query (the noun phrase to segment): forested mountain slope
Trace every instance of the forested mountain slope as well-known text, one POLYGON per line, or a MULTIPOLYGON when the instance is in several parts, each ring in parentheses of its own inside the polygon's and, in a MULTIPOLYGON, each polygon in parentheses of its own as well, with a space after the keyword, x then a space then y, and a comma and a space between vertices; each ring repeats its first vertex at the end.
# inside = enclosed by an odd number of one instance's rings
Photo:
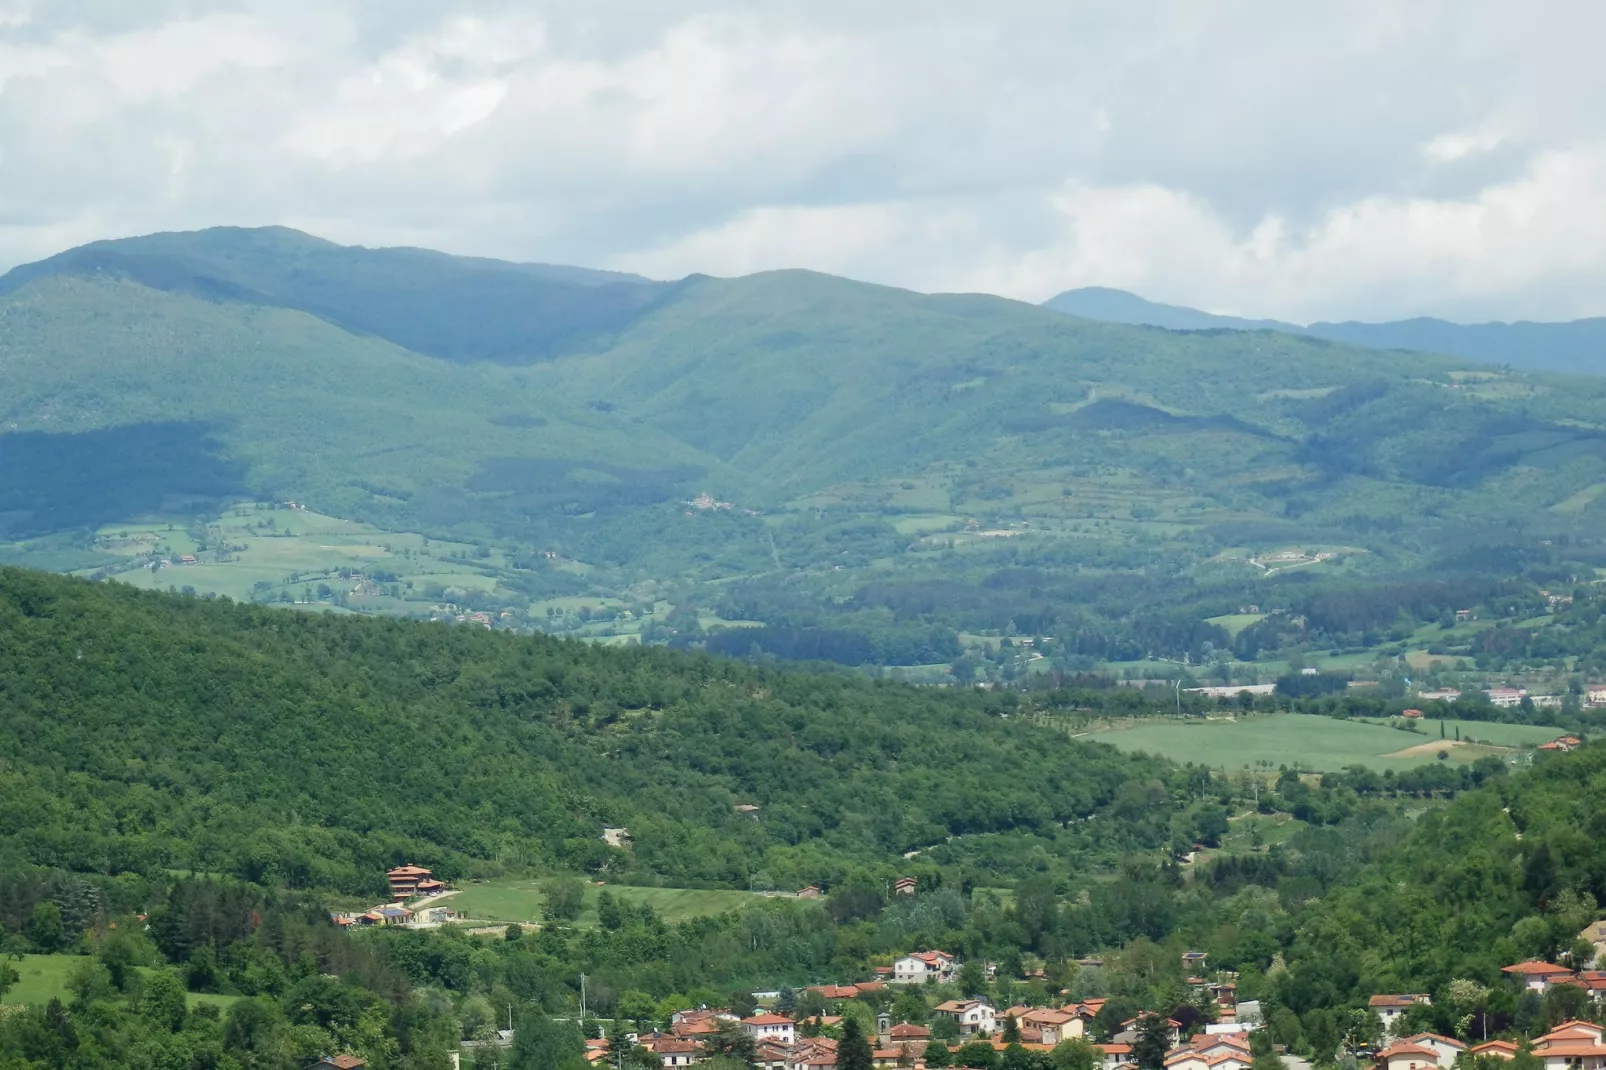
MULTIPOLYGON (((10 273, 0 290, 0 383, 7 397, 0 446, 24 456, 83 449, 90 472, 71 497, 102 516, 129 511, 128 484, 149 483, 145 497, 252 494, 306 499, 319 508, 391 524, 550 541, 574 515, 607 519, 702 488, 766 509, 838 484, 941 475, 953 464, 979 466, 1007 483, 1061 485, 1093 472, 1146 486, 1161 498, 1212 486, 1217 508, 1192 508, 1201 523, 1218 514, 1281 516, 1307 525, 1365 530, 1548 509, 1606 478, 1606 381, 1497 378, 1448 360, 1348 348, 1275 333, 1171 334, 1073 319, 991 296, 923 295, 797 271, 660 284, 404 250, 346 249, 286 230, 223 230, 96 244, 10 273), (595 331, 583 325, 599 292, 634 294, 595 331), (137 452, 166 458, 158 471, 127 473, 111 459, 137 452), (91 439, 36 438, 92 431, 91 439)), ((28 481, 29 464, 10 464, 4 511, 14 531, 39 531, 81 519, 56 513, 47 480, 28 481)), ((1556 512, 1524 519, 1560 531, 1580 518, 1556 512)))
POLYGON ((369 611, 423 616, 482 611, 526 629, 569 623, 605 599, 616 620, 628 608, 632 636, 701 643, 704 620, 775 625, 774 632, 723 636, 714 649, 933 667, 961 660, 960 632, 1024 630, 1060 638, 1061 668, 1081 672, 1087 658, 1213 658, 1228 638, 1200 623, 1248 604, 1291 610, 1302 598, 1262 589, 1298 580, 1486 573, 1538 555, 1568 584, 1595 556, 1606 503, 1606 378, 1539 375, 1266 331, 1169 332, 1086 320, 991 296, 921 294, 795 270, 663 284, 587 271, 453 258, 417 250, 351 250, 290 231, 225 229, 97 244, 13 271, 0 286, 0 559, 279 601, 329 599, 371 579, 369 611), (286 502, 373 526, 366 541, 323 542, 286 516, 218 518, 238 502, 286 502), (453 540, 452 563, 422 552, 424 536, 453 540), (186 578, 158 571, 187 555, 200 567, 186 578), (1185 599, 1174 620, 1135 619, 1185 599), (414 534, 405 563, 388 534, 414 534))
POLYGON ((49 278, 120 278, 157 291, 188 294, 232 304, 291 309, 310 313, 356 333, 376 336, 423 354, 454 361, 486 360, 518 364, 599 343, 667 292, 668 286, 636 276, 556 265, 524 264, 447 255, 423 249, 345 247, 279 226, 256 229, 222 227, 194 233, 170 233, 91 243, 0 276, 0 294, 13 292, 34 281, 49 278))
POLYGON ((1123 785, 1164 781, 1173 767, 999 717, 1017 698, 882 685, 853 677, 762 671, 729 661, 649 649, 613 649, 464 628, 290 613, 5 569, 0 572, 0 832, 9 861, 95 872, 195 868, 299 885, 367 889, 384 868, 408 858, 453 874, 497 864, 567 866, 682 882, 747 886, 754 878, 794 887, 858 866, 894 865, 905 851, 971 835, 1025 832, 1087 862, 1169 842, 1168 809, 1115 807, 1123 785), (626 852, 604 846, 602 829, 627 826, 635 845, 626 852), (757 817, 734 811, 738 803, 761 806, 757 817))

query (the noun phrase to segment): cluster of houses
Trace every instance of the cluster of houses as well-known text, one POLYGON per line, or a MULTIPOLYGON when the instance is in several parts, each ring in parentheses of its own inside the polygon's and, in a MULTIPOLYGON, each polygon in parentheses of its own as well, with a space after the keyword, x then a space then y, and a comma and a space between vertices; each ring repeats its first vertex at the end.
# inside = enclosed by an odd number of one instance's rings
MULTIPOLYGON (((894 1022, 889 1014, 878 1015, 872 1047, 877 1067, 920 1067, 930 1044, 944 1042, 951 1052, 960 1044, 984 1042, 1000 1052, 1014 1042, 1031 1051, 1048 1052, 1065 1040, 1087 1037, 1106 1000, 1090 999, 1057 1007, 1014 1006, 999 1011, 983 998, 946 999, 932 1013, 953 1023, 954 1042, 936 1039, 927 1025, 894 1022)), ((838 1042, 828 1036, 810 1034, 842 1022, 837 1015, 800 1020, 769 1011, 742 1018, 727 1011, 702 1008, 676 1013, 667 1031, 635 1036, 633 1041, 657 1055, 666 1070, 693 1066, 702 1059, 708 1040, 725 1029, 740 1028, 752 1037, 756 1051, 754 1066, 760 1070, 833 1070, 838 1042)), ((1211 992, 1217 1001, 1220 1021, 1207 1027, 1207 1033, 1182 1041, 1180 1022, 1166 1020, 1171 1050, 1166 1063, 1168 1070, 1249 1070, 1252 1058, 1247 1034, 1258 1014, 1239 1015, 1254 1005, 1236 1005, 1233 983, 1214 984, 1196 976, 1189 981, 1198 992, 1211 992)), ((879 979, 852 984, 815 986, 808 990, 832 1001, 858 998, 886 991, 889 985, 913 986, 951 981, 957 973, 957 957, 940 949, 905 954, 888 967, 878 967, 879 979)), ((1092 1045, 1102 1056, 1101 1070, 1132 1070, 1132 1051, 1147 1012, 1126 1022, 1109 1043, 1092 1045)), ((593 1041, 589 1049, 597 1062, 607 1057, 607 1041, 593 1041)), ((1184 956, 1185 964, 1201 966, 1205 954, 1193 951, 1184 956)))
MULTIPOLYGON (((1029 1051, 1049 1052, 1062 1041, 1086 1036, 1091 1022, 1106 1001, 1097 999, 1056 1008, 1012 1007, 999 1012, 981 999, 955 999, 936 1006, 935 1013, 957 1023, 960 1040, 951 1044, 934 1038, 930 1026, 893 1022, 888 1014, 879 1015, 871 1049, 874 1064, 882 1068, 923 1066, 929 1045, 943 1042, 951 1052, 960 1044, 984 1042, 999 1052, 1016 1042, 1029 1051), (1012 1020, 1017 1040, 1003 1040, 1004 1024, 1012 1020)), ((728 1011, 706 1008, 675 1013, 668 1031, 633 1036, 632 1041, 656 1055, 666 1070, 678 1070, 700 1063, 710 1039, 726 1029, 739 1028, 753 1038, 755 1070, 834 1070, 839 1042, 826 1035, 807 1035, 806 1026, 836 1026, 842 1018, 828 1015, 802 1021, 767 1011, 742 1019, 728 1011)), ((1182 1042, 1179 1023, 1167 1020, 1172 1048, 1166 1059, 1167 1070, 1249 1070, 1252 1061, 1247 1026, 1229 1022, 1211 1025, 1208 1032, 1182 1042)), ((1131 1070, 1132 1051, 1140 1019, 1132 1019, 1110 1043, 1092 1045, 1102 1056, 1102 1070, 1131 1070)), ((609 1057, 608 1041, 590 1041, 587 1058, 598 1063, 609 1057)), ((866 992, 866 986, 820 986, 816 991, 841 994, 843 987, 866 992)))
POLYGON ((412 907, 406 905, 408 900, 425 900, 443 895, 451 890, 446 883, 435 878, 430 870, 412 865, 404 865, 388 870, 387 877, 391 894, 390 902, 376 906, 365 912, 330 912, 330 920, 341 929, 386 926, 397 926, 417 928, 430 928, 463 919, 461 914, 447 907, 423 905, 415 901, 412 907))
MULTIPOLYGON (((929 1045, 944 1042, 951 1053, 963 1043, 986 1043, 999 1052, 1015 1043, 1030 1051, 1048 1052, 1065 1040, 1087 1038, 1106 1000, 1091 999, 1058 1007, 1013 1006, 999 1011, 982 998, 950 999, 934 1007, 934 1015, 952 1020, 957 1040, 938 1040, 927 1025, 893 1022, 889 1014, 878 1015, 872 1047, 876 1067, 923 1067, 929 1045)), ((705 1009, 677 1012, 667 1031, 631 1037, 658 1057, 666 1070, 680 1070, 702 1061, 710 1037, 737 1027, 753 1038, 756 1070, 835 1070, 837 1042, 829 1036, 810 1035, 842 1021, 831 1015, 801 1020, 769 1011, 742 1018, 729 1011, 705 1009)), ((1250 1034, 1260 1024, 1259 1004, 1236 1001, 1235 985, 1194 976, 1188 982, 1197 993, 1213 995, 1219 1018, 1193 1037, 1183 1038, 1181 1023, 1166 1019, 1169 1048, 1164 1061, 1165 1070, 1252 1070, 1250 1034)), ((1375 1070, 1450 1070, 1461 1056, 1513 1059, 1520 1049, 1515 1042, 1499 1039, 1473 1045, 1435 1033, 1400 1034, 1401 1018, 1415 1006, 1432 1004, 1427 994, 1382 994, 1369 1000, 1389 1043, 1375 1054, 1375 1070)), ((1529 1049, 1549 1070, 1606 1070, 1606 1026, 1569 1020, 1530 1042, 1529 1049)), ((954 955, 934 950, 910 953, 884 969, 888 979, 844 985, 823 985, 809 989, 829 1000, 852 999, 887 990, 888 984, 913 985, 949 980, 957 973, 954 955)), ((1574 985, 1597 997, 1606 992, 1606 971, 1577 971, 1546 962, 1528 961, 1503 968, 1523 989, 1541 995, 1558 985, 1574 985)), ((1090 1045, 1102 1057, 1095 1070, 1135 1070, 1134 1047, 1151 1011, 1126 1021, 1109 1042, 1090 1045)), ((588 1043, 588 1059, 599 1063, 608 1057, 608 1041, 588 1043)), ((1584 937, 1606 945, 1606 921, 1585 930, 1584 937)), ((1202 966, 1204 953, 1190 952, 1183 961, 1202 966)))
MULTIPOLYGON (((1512 1060, 1520 1050, 1515 1042, 1497 1039, 1470 1046, 1452 1038, 1430 1032, 1396 1039, 1376 1055, 1376 1064, 1379 1070, 1449 1070, 1460 1055, 1512 1060)), ((1565 1022, 1531 1042, 1529 1052, 1543 1063, 1545 1070, 1599 1070, 1606 1065, 1606 1027, 1590 1022, 1574 1020, 1565 1022)))

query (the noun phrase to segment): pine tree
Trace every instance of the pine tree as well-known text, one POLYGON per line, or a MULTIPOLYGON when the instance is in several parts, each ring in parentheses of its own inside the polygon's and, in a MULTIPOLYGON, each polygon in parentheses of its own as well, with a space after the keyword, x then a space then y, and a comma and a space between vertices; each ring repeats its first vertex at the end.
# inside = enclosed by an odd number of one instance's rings
POLYGON ((872 1047, 857 1018, 852 1016, 845 1016, 841 1025, 841 1036, 838 1044, 836 1065, 839 1070, 873 1070, 874 1063, 872 1047))

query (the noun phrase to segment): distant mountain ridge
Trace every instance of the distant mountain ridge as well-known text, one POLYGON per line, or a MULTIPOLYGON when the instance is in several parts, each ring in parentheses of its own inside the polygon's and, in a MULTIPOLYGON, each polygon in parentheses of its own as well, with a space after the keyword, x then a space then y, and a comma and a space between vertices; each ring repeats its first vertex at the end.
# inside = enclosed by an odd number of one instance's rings
POLYGON ((422 354, 458 362, 484 360, 502 363, 524 363, 607 343, 673 286, 638 276, 576 267, 454 256, 425 249, 345 247, 286 227, 245 228, 221 227, 195 232, 179 232, 94 242, 0 275, 0 296, 13 293, 32 282, 54 276, 122 278, 159 291, 307 312, 354 333, 377 337, 422 354))
MULTIPOLYGON (((299 501, 317 511, 386 528, 502 541, 620 570, 621 580, 844 565, 873 547, 876 556, 938 552, 919 532, 975 524, 980 532, 1028 530, 1080 561, 1093 551, 1123 554, 1130 535, 1190 537, 1163 550, 1189 560, 1237 547, 1331 545, 1420 558, 1496 521, 1536 540, 1595 531, 1606 514, 1606 379, 1505 373, 1464 361, 1342 345, 1302 331, 1171 330, 1096 322, 992 295, 923 294, 795 269, 724 279, 693 275, 674 283, 401 249, 350 249, 287 229, 220 229, 90 244, 0 278, 0 541, 95 529, 192 501, 299 501), (704 513, 682 506, 704 492, 739 508, 704 513)), ((1139 299, 1103 293, 1104 312, 1139 299)))
POLYGON ((1186 307, 1153 302, 1125 291, 1100 287, 1089 287, 1067 291, 1043 303, 1046 308, 1095 321, 1178 330, 1268 330, 1329 340, 1367 348, 1428 352, 1527 369, 1596 374, 1606 373, 1606 318, 1591 318, 1568 322, 1533 322, 1461 324, 1425 317, 1389 322, 1319 322, 1304 326, 1271 319, 1260 320, 1218 315, 1186 307))

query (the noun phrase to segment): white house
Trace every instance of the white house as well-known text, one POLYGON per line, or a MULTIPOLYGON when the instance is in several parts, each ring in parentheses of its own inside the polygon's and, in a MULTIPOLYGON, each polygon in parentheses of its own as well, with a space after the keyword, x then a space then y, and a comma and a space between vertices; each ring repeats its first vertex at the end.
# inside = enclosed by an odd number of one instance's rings
POLYGON ((943 1002, 934 1008, 935 1013, 949 1017, 957 1023, 961 1037, 967 1037, 979 1034, 988 1035, 994 1032, 996 1024, 996 1011, 985 1001, 974 999, 957 999, 943 1002))
POLYGON ((793 1044, 795 1037, 796 1023, 791 1019, 771 1013, 764 1013, 740 1020, 742 1025, 757 1043, 771 1041, 786 1045, 793 1044))
POLYGON ((1450 1067, 1459 1055, 1466 1050, 1466 1045, 1454 1038, 1432 1033, 1422 1033, 1402 1038, 1400 1043, 1428 1048, 1435 1052, 1438 1065, 1444 1068, 1450 1067))
POLYGON ((1520 979, 1526 989, 1540 995, 1548 991, 1550 987, 1560 981, 1572 978, 1574 973, 1566 968, 1536 960, 1531 960, 1501 968, 1502 972, 1520 979))
POLYGON ((1407 1043, 1402 1041, 1389 1045, 1377 1054, 1376 1062, 1380 1070, 1441 1070, 1438 1053, 1435 1049, 1426 1046, 1407 1043))
POLYGON ((1369 998, 1369 1006, 1378 1016, 1384 1028, 1385 1032, 1392 1035, 1395 1021, 1411 1007, 1417 1005, 1431 1006, 1430 997, 1424 994, 1378 994, 1369 998))
POLYGON ((1577 1021, 1563 1022, 1550 1032, 1533 1041, 1532 1053, 1544 1063, 1545 1070, 1606 1070, 1606 1044, 1602 1043, 1602 1027, 1594 1023, 1577 1021))
POLYGON ((955 970, 955 956, 940 950, 910 953, 895 961, 893 968, 893 982, 904 984, 919 984, 928 981, 945 982, 951 979, 955 970))

